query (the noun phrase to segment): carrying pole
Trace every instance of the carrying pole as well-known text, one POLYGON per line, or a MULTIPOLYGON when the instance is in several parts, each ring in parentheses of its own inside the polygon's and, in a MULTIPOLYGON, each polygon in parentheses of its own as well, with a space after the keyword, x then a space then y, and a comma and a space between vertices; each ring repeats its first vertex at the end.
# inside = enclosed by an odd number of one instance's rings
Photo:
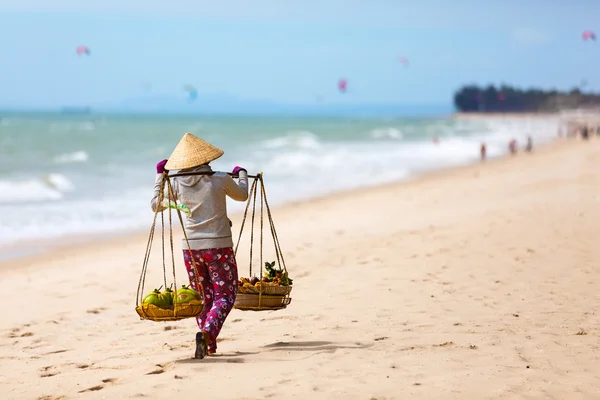
MULTIPOLYGON (((182 172, 171 174, 168 175, 169 178, 173 177, 182 176, 203 175, 212 175, 216 172, 214 171, 197 171, 193 172, 182 172)), ((238 178, 240 174, 227 173, 230 177, 238 178)), ((259 177, 258 175, 247 175, 248 178, 251 178, 255 179, 259 177)))

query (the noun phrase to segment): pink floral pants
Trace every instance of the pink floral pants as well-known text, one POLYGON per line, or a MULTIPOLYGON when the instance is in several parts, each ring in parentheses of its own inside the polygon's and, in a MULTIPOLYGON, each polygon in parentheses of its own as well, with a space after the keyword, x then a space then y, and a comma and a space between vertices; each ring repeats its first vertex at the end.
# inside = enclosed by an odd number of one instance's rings
POLYGON ((197 322, 201 331, 208 333, 209 338, 208 349, 209 353, 214 353, 217 347, 216 340, 226 319, 234 304, 237 293, 237 285, 238 277, 237 266, 233 248, 215 248, 203 250, 184 250, 184 259, 190 282, 191 287, 199 291, 198 282, 204 291, 205 305, 203 311, 197 318, 197 322), (197 277, 194 270, 190 256, 190 251, 196 263, 197 277))

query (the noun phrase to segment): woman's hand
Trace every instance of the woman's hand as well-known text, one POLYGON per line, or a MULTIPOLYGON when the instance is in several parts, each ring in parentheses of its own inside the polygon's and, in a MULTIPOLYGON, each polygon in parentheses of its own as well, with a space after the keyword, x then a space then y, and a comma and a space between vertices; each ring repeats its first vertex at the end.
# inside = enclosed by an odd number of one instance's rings
POLYGON ((245 168, 238 166, 237 166, 233 169, 232 174, 237 175, 238 175, 241 170, 248 172, 247 171, 245 168))
POLYGON ((158 174, 161 174, 168 171, 169 170, 165 169, 165 166, 168 160, 166 159, 163 160, 156 164, 156 170, 158 174))

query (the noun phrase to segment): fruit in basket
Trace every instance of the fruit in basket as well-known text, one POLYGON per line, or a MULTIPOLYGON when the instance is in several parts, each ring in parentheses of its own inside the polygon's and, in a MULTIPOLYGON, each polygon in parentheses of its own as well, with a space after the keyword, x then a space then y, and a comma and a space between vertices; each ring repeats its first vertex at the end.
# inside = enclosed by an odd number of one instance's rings
POLYGON ((146 296, 144 298, 142 301, 143 304, 152 304, 158 306, 160 306, 163 302, 163 301, 160 297, 160 287, 159 289, 155 289, 146 296))
POLYGON ((250 284, 252 285, 256 285, 259 281, 259 279, 255 276, 250 279, 250 284))
POLYGON ((176 295, 176 302, 179 303, 187 303, 193 300, 201 300, 201 296, 198 292, 191 288, 183 284, 181 289, 177 290, 176 295))
POLYGON ((263 282, 265 277, 268 282, 275 282, 279 285, 284 286, 290 286, 293 284, 293 280, 289 276, 287 272, 281 269, 275 269, 275 261, 270 263, 265 261, 265 267, 266 271, 264 274, 263 282))
POLYGON ((238 282, 238 286, 244 286, 246 284, 250 285, 250 279, 243 277, 241 278, 240 278, 238 282))
POLYGON ((293 284, 293 280, 292 279, 290 279, 287 271, 283 273, 281 280, 283 286, 290 286, 293 284))
POLYGON ((160 293, 159 298, 159 300, 165 304, 167 306, 172 306, 174 302, 175 292, 170 288, 166 288, 164 292, 160 293))

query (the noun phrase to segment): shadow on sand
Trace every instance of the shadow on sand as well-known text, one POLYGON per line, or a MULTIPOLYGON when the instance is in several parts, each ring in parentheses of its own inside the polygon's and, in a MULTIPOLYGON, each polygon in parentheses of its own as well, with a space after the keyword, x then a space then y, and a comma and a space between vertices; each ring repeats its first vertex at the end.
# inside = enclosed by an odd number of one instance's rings
POLYGON ((275 351, 320 351, 327 350, 334 351, 338 349, 364 349, 372 346, 372 344, 366 344, 358 342, 344 344, 327 341, 298 341, 294 342, 275 342, 262 347, 275 351))
MULTIPOLYGON (((271 352, 282 351, 287 351, 308 352, 312 353, 309 357, 318 353, 330 353, 340 349, 364 349, 372 346, 374 344, 367 344, 358 342, 345 344, 326 341, 297 341, 293 342, 275 342, 261 347, 271 352)), ((195 359, 183 359, 177 360, 174 362, 178 364, 223 363, 245 363, 248 361, 243 357, 259 354, 262 352, 233 352, 231 353, 218 353, 212 356, 208 356, 201 360, 195 359)))
POLYGON ((244 363, 247 361, 242 357, 245 356, 259 354, 259 352, 232 352, 230 353, 219 353, 206 357, 202 360, 190 358, 191 359, 186 359, 176 360, 175 363, 180 364, 212 363, 244 363))

